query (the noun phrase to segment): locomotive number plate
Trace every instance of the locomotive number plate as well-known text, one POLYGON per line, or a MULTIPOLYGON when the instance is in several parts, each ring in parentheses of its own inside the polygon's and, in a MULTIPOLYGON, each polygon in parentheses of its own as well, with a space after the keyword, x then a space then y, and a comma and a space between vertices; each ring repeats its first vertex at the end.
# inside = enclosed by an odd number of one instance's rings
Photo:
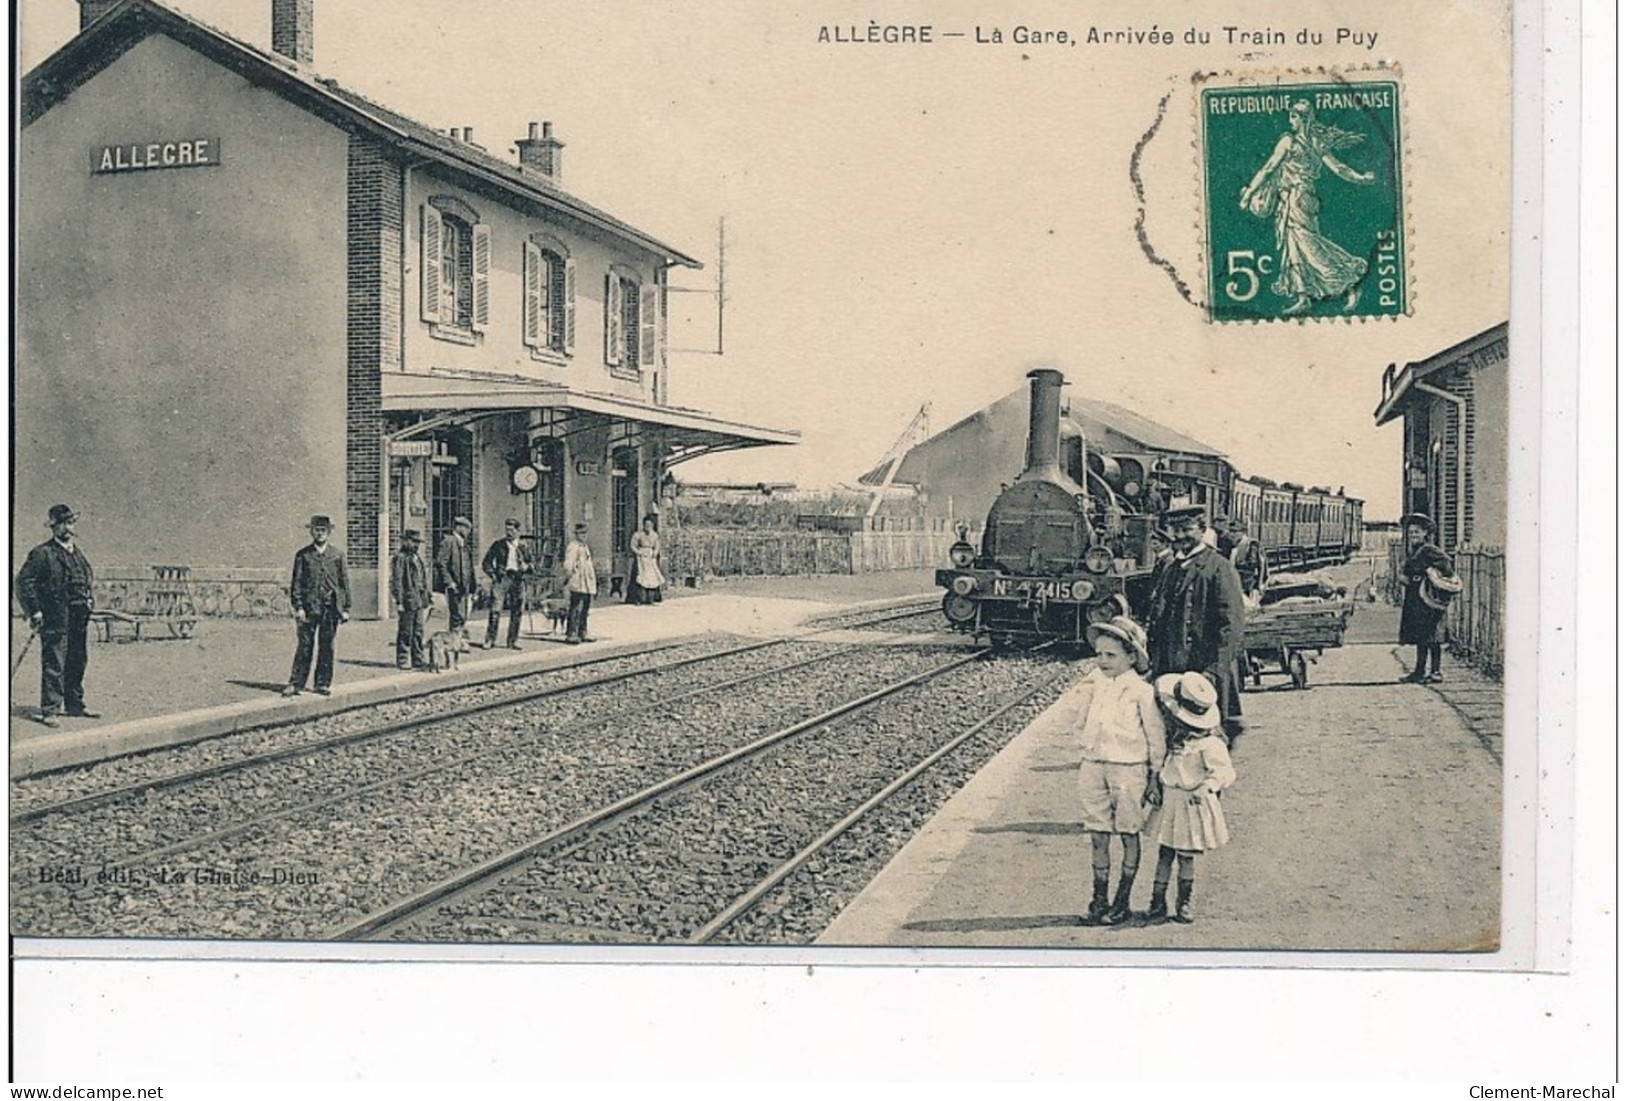
POLYGON ((994 597, 1015 597, 1025 599, 1043 598, 1053 600, 1062 600, 1070 598, 1070 585, 1066 582, 1055 580, 1020 580, 1005 578, 994 578, 992 593, 994 597))

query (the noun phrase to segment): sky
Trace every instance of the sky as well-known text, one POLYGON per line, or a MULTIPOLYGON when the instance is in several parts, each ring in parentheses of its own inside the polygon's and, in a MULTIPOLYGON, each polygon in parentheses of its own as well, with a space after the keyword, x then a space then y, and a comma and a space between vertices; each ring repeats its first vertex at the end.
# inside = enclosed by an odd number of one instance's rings
MULTIPOLYGON (((988 16, 986 4, 941 0, 886 16, 934 26, 931 45, 819 42, 821 28, 864 31, 878 9, 854 3, 721 2, 316 0, 315 70, 432 126, 473 126, 476 141, 502 156, 532 121, 551 120, 563 142, 563 186, 707 264, 706 271, 677 271, 676 284, 706 290, 715 278, 718 219, 726 218, 725 354, 673 353, 670 400, 757 425, 800 430, 802 444, 701 459, 677 468, 687 480, 794 481, 810 487, 849 482, 878 461, 925 401, 937 431, 1016 388, 1033 365, 1058 366, 1073 393, 1125 405, 1223 450, 1243 473, 1337 487, 1366 499, 1368 519, 1398 514, 1400 428, 1373 425, 1384 366, 1424 358, 1508 317, 1510 53, 1502 4, 1465 0, 1413 14, 1394 4, 1371 13, 1293 0, 1248 4, 1248 28, 1285 30, 1286 46, 1227 44, 1226 19, 1175 1, 1092 7, 1032 0, 1019 7, 1025 26, 1069 32, 1175 29, 1175 46, 1012 44, 1016 20, 988 16), (1193 73, 1284 73, 1381 61, 1399 67, 1413 313, 1397 320, 1213 325, 1140 250, 1130 160, 1166 100, 1163 122, 1141 151, 1145 237, 1188 283, 1201 287, 1200 180, 1193 73), (1333 40, 1340 25, 1377 36, 1378 46, 1298 47, 1296 30, 1318 30, 1333 40), (1184 29, 1209 30, 1209 45, 1185 45, 1184 29)), ((75 0, 22 0, 18 44, 25 73, 78 31, 75 0)), ((255 44, 269 45, 270 0, 175 0, 172 6, 255 44)), ((671 328, 673 348, 706 348, 716 335, 710 297, 692 294, 671 328)))

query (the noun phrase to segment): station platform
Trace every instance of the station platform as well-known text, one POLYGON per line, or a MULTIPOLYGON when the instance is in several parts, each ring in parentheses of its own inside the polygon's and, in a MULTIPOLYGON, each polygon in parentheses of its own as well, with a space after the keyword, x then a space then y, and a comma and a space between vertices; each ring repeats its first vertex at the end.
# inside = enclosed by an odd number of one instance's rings
MULTIPOLYGON (((1116 927, 1085 926, 1080 919, 1090 896, 1090 842, 1078 819, 1076 736, 1047 711, 1014 739, 926 824, 819 937, 818 945, 952 948, 1183 949, 1454 952, 1494 950, 1500 930, 1500 685, 1447 656, 1442 685, 1399 684, 1413 650, 1396 646, 1397 609, 1370 603, 1360 606, 1342 648, 1327 650, 1311 668, 1310 688, 1296 691, 1281 677, 1243 693, 1246 732, 1232 754, 1239 780, 1223 797, 1231 844, 1198 858, 1193 924, 1150 923, 1139 917, 1116 927)), ((1149 905, 1157 847, 1146 842, 1130 908, 1142 916, 1149 905)), ((1113 841, 1113 890, 1121 852, 1113 841)))
MULTIPOLYGON (((616 600, 596 600, 589 618, 590 644, 570 645, 539 610, 523 619, 519 652, 500 647, 487 651, 476 645, 460 656, 459 669, 440 673, 398 670, 394 660, 395 620, 349 621, 338 630, 333 695, 281 696, 292 662, 296 635, 291 619, 204 619, 188 639, 149 636, 141 641, 91 642, 86 684, 86 704, 102 714, 96 719, 61 717, 59 730, 36 723, 40 679, 36 641, 11 682, 10 775, 13 779, 126 754, 532 672, 561 668, 658 643, 720 632, 770 638, 795 633, 808 621, 843 611, 886 607, 936 595, 928 569, 852 576, 730 579, 697 590, 675 589, 660 604, 631 606, 616 600)), ((10 657, 15 668, 28 640, 28 631, 13 619, 10 657)), ((485 614, 470 618, 469 637, 476 644, 484 638, 485 614)), ((444 611, 438 607, 427 630, 444 629, 444 611)))

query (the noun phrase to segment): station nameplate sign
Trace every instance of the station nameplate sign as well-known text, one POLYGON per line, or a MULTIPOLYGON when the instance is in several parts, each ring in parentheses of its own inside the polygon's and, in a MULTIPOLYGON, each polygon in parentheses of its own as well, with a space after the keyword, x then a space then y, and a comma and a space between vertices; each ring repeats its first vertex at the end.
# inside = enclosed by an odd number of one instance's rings
POLYGON ((164 139, 158 141, 95 146, 90 153, 92 174, 114 174, 150 170, 195 167, 211 167, 222 163, 221 140, 217 136, 180 139, 164 139))
POLYGON ((434 440, 398 440, 389 442, 389 452, 392 457, 400 458, 419 457, 430 457, 434 455, 435 449, 434 440))
POLYGON ((594 476, 601 473, 601 467, 599 462, 582 459, 577 461, 575 465, 576 471, 578 475, 587 476, 594 476))

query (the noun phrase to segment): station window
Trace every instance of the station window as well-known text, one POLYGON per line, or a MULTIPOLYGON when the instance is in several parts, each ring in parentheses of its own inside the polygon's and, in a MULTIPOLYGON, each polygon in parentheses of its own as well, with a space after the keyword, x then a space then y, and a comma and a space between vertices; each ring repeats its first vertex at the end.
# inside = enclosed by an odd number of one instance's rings
POLYGON ((523 269, 524 281, 523 342, 536 353, 549 353, 553 356, 569 356, 574 354, 576 280, 574 263, 566 246, 552 238, 537 234, 524 244, 523 269))
POLYGON ((466 204, 451 197, 435 197, 422 207, 420 242, 421 250, 421 315, 436 336, 468 340, 485 330, 489 319, 490 227, 480 222, 476 213, 466 204))
POLYGON ((641 282, 626 271, 617 268, 605 273, 605 361, 615 375, 634 379, 639 378, 643 369, 651 369, 656 365, 659 303, 657 284, 641 282))

